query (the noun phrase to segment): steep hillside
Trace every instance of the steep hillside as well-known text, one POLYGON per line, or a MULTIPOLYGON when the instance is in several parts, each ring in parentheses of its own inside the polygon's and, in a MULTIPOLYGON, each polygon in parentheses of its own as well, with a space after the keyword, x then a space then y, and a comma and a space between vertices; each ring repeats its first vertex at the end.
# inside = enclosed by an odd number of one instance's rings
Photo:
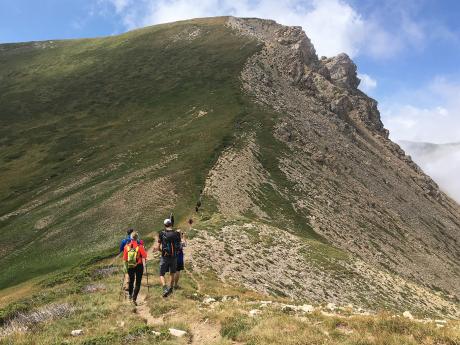
POLYGON ((0 249, 0 287, 6 287, 38 275, 71 265, 114 247, 127 228, 133 225, 146 235, 162 224, 161 220, 174 209, 179 217, 192 209, 214 157, 231 141, 238 124, 251 106, 245 99, 240 87, 239 76, 245 62, 258 48, 256 43, 238 35, 231 35, 224 18, 150 27, 119 36, 98 39, 20 43, 0 45, 0 143, 1 147, 0 204, 0 249))
POLYGON ((36 42, 0 45, 0 171, 0 286, 8 297, 14 295, 15 285, 35 278, 36 286, 20 285, 24 289, 38 289, 44 286, 67 284, 60 276, 114 253, 126 227, 135 226, 147 241, 172 209, 183 225, 191 214, 196 220, 186 254, 191 276, 220 278, 223 286, 238 286, 257 295, 314 303, 351 304, 371 310, 412 311, 422 315, 459 316, 460 242, 460 209, 388 136, 377 109, 377 102, 357 89, 356 67, 346 54, 320 60, 305 33, 299 27, 284 27, 270 20, 223 18, 188 21, 155 26, 113 37, 83 40, 36 42), (202 206, 197 216, 192 213, 202 189, 202 206))
MULTIPOLYGON (((317 251, 322 257, 335 258, 336 269, 324 269, 328 266, 319 264, 320 273, 309 273, 312 283, 304 285, 305 278, 297 279, 295 272, 282 268, 281 263, 275 261, 275 266, 280 267, 281 282, 276 288, 291 296, 304 296, 310 298, 364 299, 399 308, 413 298, 408 304, 427 308, 436 298, 423 296, 431 291, 442 291, 456 302, 460 292, 458 283, 460 255, 458 248, 460 236, 459 206, 438 189, 437 185, 415 165, 399 146, 388 139, 388 133, 381 122, 376 102, 357 89, 356 67, 344 53, 336 57, 318 59, 312 45, 301 29, 296 27, 284 27, 273 22, 254 19, 230 19, 228 24, 242 35, 255 38, 264 43, 264 48, 248 60, 241 77, 245 90, 259 104, 269 109, 275 109, 280 116, 274 123, 270 138, 266 130, 258 131, 256 145, 246 140, 248 147, 242 151, 246 156, 248 151, 263 165, 257 169, 259 176, 265 176, 261 186, 251 182, 251 170, 247 168, 248 178, 239 178, 232 188, 239 188, 239 195, 251 196, 255 207, 261 208, 259 219, 264 219, 263 212, 280 228, 299 234, 299 224, 310 223, 315 234, 350 254, 334 256, 323 249, 313 250, 308 244, 305 250, 308 254, 301 267, 309 271, 315 261, 309 260, 317 251), (412 282, 425 289, 419 295, 411 286, 412 282), (283 217, 288 209, 293 210, 295 217, 283 217), (342 281, 354 287, 344 291, 342 281), (403 280, 396 284, 394 274, 403 280), (286 280, 292 283, 281 289, 286 280)), ((228 205, 220 199, 225 197, 215 185, 231 183, 231 174, 220 174, 220 180, 210 175, 207 192, 216 198, 222 213, 228 205)), ((218 171, 233 170, 239 166, 231 159, 227 159, 227 167, 222 169, 222 162, 215 167, 218 171)), ((268 275, 261 278, 269 286, 274 287, 275 281, 268 275)), ((459 312, 452 304, 448 309, 455 314, 459 312)), ((298 259, 292 267, 298 271, 298 259)), ((265 286, 259 282, 252 287, 265 286)), ((268 271, 276 272, 272 266, 268 271)), ((234 213, 242 213, 234 208, 234 213)))

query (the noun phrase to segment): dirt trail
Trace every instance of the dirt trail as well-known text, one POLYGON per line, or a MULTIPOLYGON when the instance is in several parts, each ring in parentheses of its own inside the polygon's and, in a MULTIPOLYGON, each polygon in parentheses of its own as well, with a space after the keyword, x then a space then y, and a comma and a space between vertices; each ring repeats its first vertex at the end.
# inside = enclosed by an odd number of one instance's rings
POLYGON ((138 304, 135 309, 136 309, 136 314, 137 314, 143 319, 146 321, 147 325, 152 326, 161 326, 164 322, 164 321, 163 317, 155 317, 151 314, 150 309, 146 301, 147 296, 145 294, 141 293, 140 293, 138 297, 138 304))
MULTIPOLYGON (((135 312, 142 318, 146 321, 148 326, 154 326, 163 325, 164 321, 163 317, 155 317, 151 314, 150 309, 147 303, 147 299, 148 297, 146 293, 148 290, 146 285, 148 280, 144 276, 142 283, 142 287, 139 293, 138 300, 138 304, 135 308, 135 312)), ((149 278, 149 283, 152 283, 153 276, 151 275, 152 271, 151 265, 149 264, 156 255, 155 254, 152 246, 147 252, 147 265, 150 269, 149 278)))
POLYGON ((206 319, 204 322, 196 323, 191 325, 191 329, 193 330, 192 336, 193 335, 191 343, 193 345, 203 345, 212 343, 222 339, 220 333, 218 326, 208 323, 206 319))
MULTIPOLYGON (((204 345, 221 340, 220 329, 218 326, 211 323, 210 324, 207 319, 202 322, 191 323, 190 328, 192 331, 192 335, 190 344, 195 345, 204 345)), ((147 302, 148 297, 147 282, 144 277, 142 287, 138 297, 138 304, 135 308, 135 313, 145 320, 148 326, 161 326, 165 323, 164 316, 156 317, 151 314, 149 306, 147 302)), ((149 264, 156 255, 154 252, 153 247, 148 250, 148 262, 150 274, 153 272, 153 267, 149 264)), ((201 283, 196 279, 192 273, 186 270, 186 273, 195 284, 197 288, 198 294, 201 290, 201 283)), ((154 276, 149 275, 149 283, 153 283, 154 276)))

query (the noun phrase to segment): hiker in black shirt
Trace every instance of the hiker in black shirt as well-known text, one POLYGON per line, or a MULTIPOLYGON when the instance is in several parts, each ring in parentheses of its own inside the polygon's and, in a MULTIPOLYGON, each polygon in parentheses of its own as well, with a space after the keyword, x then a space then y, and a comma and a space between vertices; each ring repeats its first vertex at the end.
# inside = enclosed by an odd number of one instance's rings
POLYGON ((180 233, 174 230, 170 219, 165 219, 164 223, 165 229, 160 232, 158 236, 157 249, 161 252, 160 267, 160 281, 163 288, 163 297, 167 297, 173 290, 177 268, 177 257, 181 249, 181 238, 180 233), (168 271, 170 274, 170 283, 168 288, 165 279, 165 275, 168 271))

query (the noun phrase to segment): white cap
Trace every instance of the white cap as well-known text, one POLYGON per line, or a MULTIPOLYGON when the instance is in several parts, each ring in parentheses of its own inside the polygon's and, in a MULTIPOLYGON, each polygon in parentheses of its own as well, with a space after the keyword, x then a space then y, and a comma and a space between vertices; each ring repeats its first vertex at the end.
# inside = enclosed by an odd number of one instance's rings
POLYGON ((164 225, 166 226, 170 226, 172 223, 170 219, 168 218, 164 220, 164 225))

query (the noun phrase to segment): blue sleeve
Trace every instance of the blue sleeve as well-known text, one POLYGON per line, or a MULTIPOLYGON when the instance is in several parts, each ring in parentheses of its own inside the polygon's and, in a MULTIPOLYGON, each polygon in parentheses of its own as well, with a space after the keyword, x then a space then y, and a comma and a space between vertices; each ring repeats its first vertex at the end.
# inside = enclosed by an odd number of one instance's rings
POLYGON ((119 253, 123 252, 124 248, 126 244, 126 239, 123 239, 120 245, 119 252, 119 253))

